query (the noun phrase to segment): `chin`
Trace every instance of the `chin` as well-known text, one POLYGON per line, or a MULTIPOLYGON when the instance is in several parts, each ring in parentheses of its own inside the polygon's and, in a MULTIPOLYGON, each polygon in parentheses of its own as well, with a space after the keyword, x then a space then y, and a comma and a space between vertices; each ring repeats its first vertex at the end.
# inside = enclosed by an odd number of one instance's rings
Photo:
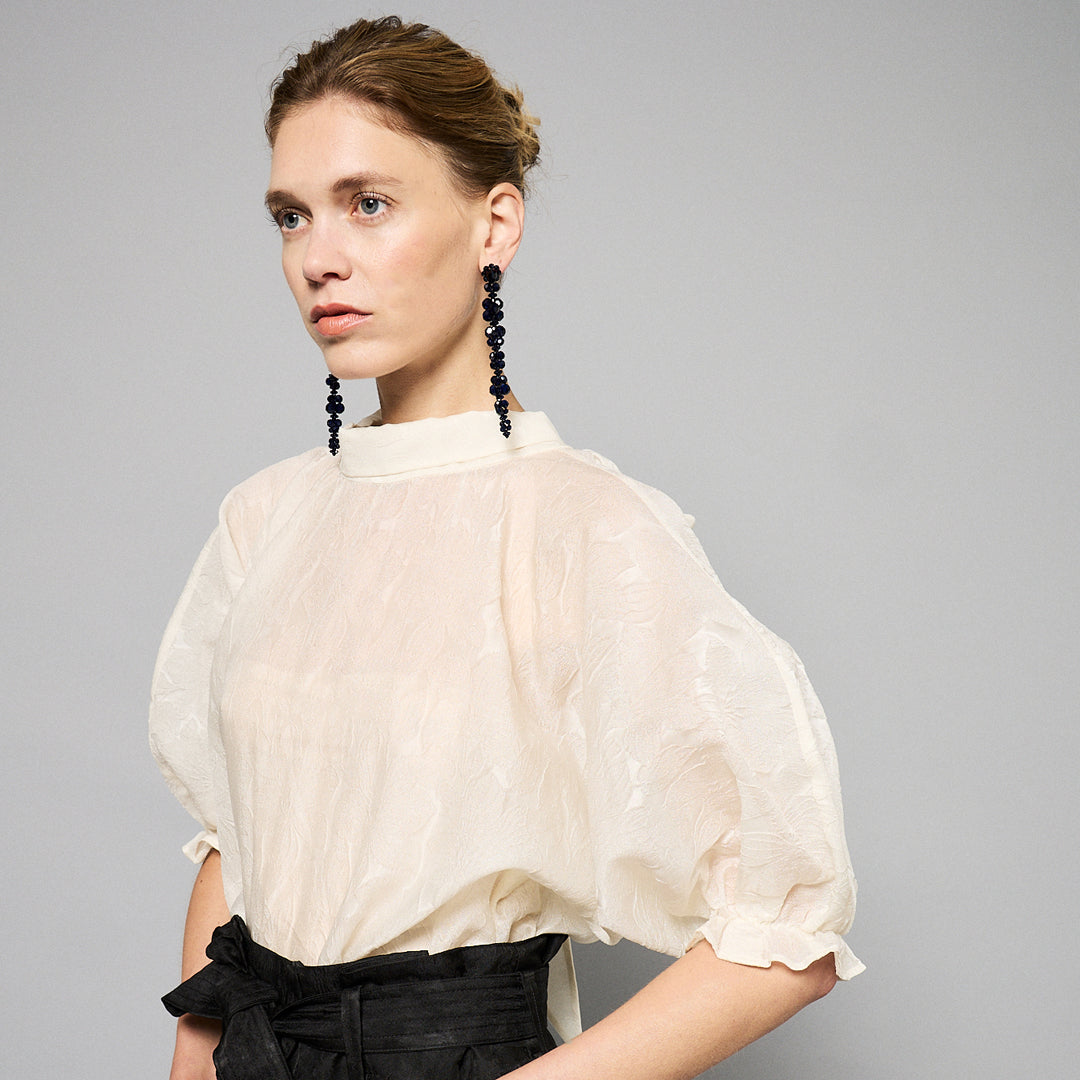
POLYGON ((388 374, 402 367, 404 363, 389 359, 380 360, 376 357, 351 354, 349 350, 330 345, 321 347, 328 371, 341 380, 349 380, 375 378, 388 374))
POLYGON ((328 371, 342 381, 353 381, 369 379, 378 379, 391 374, 404 365, 390 365, 383 367, 370 364, 334 362, 328 359, 327 363, 328 371))

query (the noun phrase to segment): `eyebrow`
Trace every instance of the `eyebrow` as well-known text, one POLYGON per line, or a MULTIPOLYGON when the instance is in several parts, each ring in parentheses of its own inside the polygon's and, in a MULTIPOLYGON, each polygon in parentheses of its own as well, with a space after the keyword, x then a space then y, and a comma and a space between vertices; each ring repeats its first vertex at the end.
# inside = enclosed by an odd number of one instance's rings
MULTIPOLYGON (((363 173, 340 178, 333 183, 330 190, 335 196, 349 191, 386 187, 401 187, 402 181, 385 174, 373 173, 363 173)), ((272 212, 287 206, 299 204, 303 201, 285 189, 275 189, 267 192, 264 199, 267 210, 272 212)))

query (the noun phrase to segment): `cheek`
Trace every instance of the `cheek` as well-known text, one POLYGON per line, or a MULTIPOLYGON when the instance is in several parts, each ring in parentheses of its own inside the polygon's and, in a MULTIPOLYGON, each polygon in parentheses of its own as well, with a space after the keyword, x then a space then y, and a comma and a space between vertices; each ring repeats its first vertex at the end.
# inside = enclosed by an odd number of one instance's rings
POLYGON ((447 282, 462 277, 468 262, 470 249, 468 232, 460 223, 447 221, 444 214, 433 221, 430 216, 421 227, 410 230, 408 236, 404 237, 397 253, 402 268, 430 283, 442 281, 447 282))
POLYGON ((296 244, 289 245, 282 248, 281 264, 285 279, 291 291, 298 297, 305 284, 302 271, 302 253, 298 252, 296 244))

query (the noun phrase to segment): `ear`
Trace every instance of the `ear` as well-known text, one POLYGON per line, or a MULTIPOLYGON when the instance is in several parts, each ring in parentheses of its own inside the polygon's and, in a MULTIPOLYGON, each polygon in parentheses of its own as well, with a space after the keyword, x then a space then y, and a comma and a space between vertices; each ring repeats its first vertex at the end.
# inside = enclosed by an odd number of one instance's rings
POLYGON ((504 182, 491 189, 485 200, 484 213, 485 232, 479 265, 480 269, 494 262, 505 271, 513 258, 521 242, 524 225, 524 201, 520 190, 513 184, 504 182))

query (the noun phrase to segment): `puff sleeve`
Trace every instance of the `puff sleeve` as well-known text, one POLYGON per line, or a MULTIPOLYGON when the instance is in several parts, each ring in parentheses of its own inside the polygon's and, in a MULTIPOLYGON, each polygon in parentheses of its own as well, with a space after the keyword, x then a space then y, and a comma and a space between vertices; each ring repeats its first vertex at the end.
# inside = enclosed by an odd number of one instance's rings
POLYGON ((582 600, 584 612, 582 704, 589 825, 599 918, 610 939, 622 936, 675 956, 705 938, 723 960, 763 967, 777 960, 798 971, 831 951, 841 980, 865 970, 842 938, 853 922, 856 887, 845 839, 836 754, 824 714, 796 653, 727 594, 690 528, 691 519, 663 492, 621 476, 629 491, 607 500, 592 523, 582 600))
POLYGON ((220 742, 213 737, 211 680, 215 650, 239 577, 238 558, 227 527, 223 505, 218 524, 201 550, 163 635, 152 678, 149 723, 150 749, 171 791, 202 828, 182 849, 193 862, 200 863, 211 849, 218 849, 219 802, 223 799, 220 742))

